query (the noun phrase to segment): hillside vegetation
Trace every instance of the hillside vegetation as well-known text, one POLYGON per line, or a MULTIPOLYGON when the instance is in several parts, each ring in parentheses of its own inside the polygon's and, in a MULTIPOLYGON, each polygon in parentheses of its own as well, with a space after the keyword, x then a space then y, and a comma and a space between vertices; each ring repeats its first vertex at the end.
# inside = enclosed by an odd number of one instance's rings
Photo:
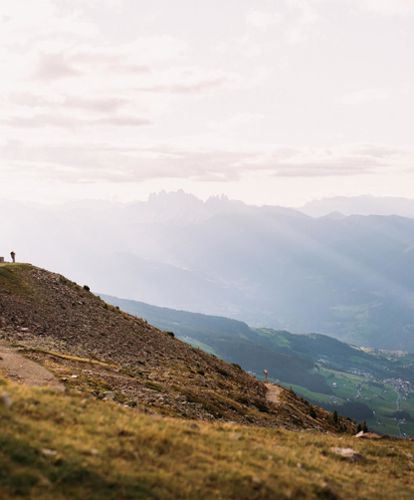
POLYGON ((412 441, 354 437, 356 426, 352 421, 322 409, 277 386, 269 388, 234 364, 230 364, 187 344, 139 319, 108 305, 84 287, 79 286, 58 275, 27 265, 0 265, 0 351, 16 358, 14 376, 20 383, 13 382, 5 358, 0 361, 0 498, 64 499, 205 498, 263 499, 268 498, 412 498, 414 491, 414 448, 412 441), (26 378, 36 372, 45 387, 30 387, 26 378), (19 376, 19 367, 27 369, 25 377, 19 376))
POLYGON ((86 289, 60 276, 29 265, 0 265, 0 337, 20 349, 25 355, 42 364, 58 375, 67 387, 104 399, 110 399, 127 406, 164 415, 209 420, 222 420, 266 426, 283 426, 287 428, 304 428, 348 432, 355 431, 355 424, 344 417, 334 422, 331 413, 310 404, 288 391, 283 391, 278 405, 269 402, 266 397, 267 390, 264 384, 242 370, 238 365, 230 364, 187 344, 139 319, 110 306, 86 289))
POLYGON ((242 322, 226 318, 156 307, 140 302, 105 296, 105 300, 132 314, 141 316, 160 328, 174 331, 178 337, 209 352, 214 353, 227 361, 239 363, 244 369, 260 377, 265 365, 271 379, 287 387, 293 387, 295 391, 314 403, 361 421, 366 421, 371 429, 399 436, 414 435, 414 357, 408 354, 362 349, 323 335, 294 335, 288 332, 263 328, 255 329, 242 322))
POLYGON ((65 394, 20 386, 0 379, 0 394, 7 394, 12 403, 10 407, 0 404, 0 497, 5 500, 23 497, 47 499, 76 498, 82 499, 183 498, 232 498, 236 499, 285 498, 319 498, 336 499, 345 498, 409 499, 414 497, 414 447, 412 442, 392 440, 369 441, 343 435, 238 425, 234 423, 208 423, 140 414, 109 401, 100 401, 72 391, 65 394), (351 448, 355 453, 353 460, 342 458, 334 448, 351 448))

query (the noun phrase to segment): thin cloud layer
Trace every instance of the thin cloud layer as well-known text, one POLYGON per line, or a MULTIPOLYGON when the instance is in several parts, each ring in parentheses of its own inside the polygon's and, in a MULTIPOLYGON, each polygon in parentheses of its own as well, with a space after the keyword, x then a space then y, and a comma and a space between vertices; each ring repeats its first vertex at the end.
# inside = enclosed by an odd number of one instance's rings
MULTIPOLYGON (((31 3, 24 0, 3 0, 0 5, 0 133, 0 174, 4 175, 0 196, 7 192, 7 183, 33 183, 33 192, 42 184, 41 199, 49 181, 60 182, 69 199, 80 185, 105 183, 116 191, 118 185, 161 180, 168 190, 170 180, 191 181, 193 186, 218 184, 237 196, 237 188, 255 175, 257 189, 285 193, 296 181, 319 178, 322 192, 341 194, 345 178, 371 177, 375 186, 384 185, 384 175, 392 179, 396 190, 405 186, 402 175, 414 175, 414 152, 408 147, 414 104, 411 90, 414 76, 408 61, 414 36, 411 24, 414 4, 403 0, 349 0, 341 1, 313 0, 261 0, 253 5, 247 0, 224 3, 217 0, 196 4, 191 0, 140 2, 133 0, 41 0, 31 3), (390 30, 384 38, 384 26, 390 30)), ((112 196, 109 188, 102 196, 112 196)))
POLYGON ((359 6, 360 8, 371 12, 384 14, 387 15, 414 14, 414 3, 410 0, 359 0, 359 6))
POLYGON ((231 182, 246 174, 257 173, 279 177, 315 177, 356 176, 370 174, 385 170, 397 172, 402 171, 411 165, 414 157, 413 153, 368 145, 360 145, 335 150, 317 149, 306 150, 281 147, 264 153, 260 151, 203 150, 188 150, 168 147, 116 148, 109 148, 102 145, 90 145, 63 147, 31 147, 21 144, 10 144, 0 148, 0 152, 4 162, 3 169, 15 169, 23 170, 29 175, 42 176, 55 179, 63 178, 72 183, 97 182, 115 182, 120 183, 138 182, 160 178, 182 178, 203 181, 231 182))

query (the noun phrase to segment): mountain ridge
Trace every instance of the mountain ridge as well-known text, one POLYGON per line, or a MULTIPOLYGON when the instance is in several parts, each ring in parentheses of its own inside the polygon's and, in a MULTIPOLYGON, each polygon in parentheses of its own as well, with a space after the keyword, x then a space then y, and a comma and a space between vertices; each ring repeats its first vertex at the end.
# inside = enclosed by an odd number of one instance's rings
POLYGON ((251 207, 224 199, 219 199, 216 214, 191 220, 198 210, 192 208, 193 202, 204 210, 206 203, 190 196, 190 203, 176 206, 173 195, 165 194, 160 210, 147 202, 129 205, 93 203, 47 208, 4 207, 3 237, 17 253, 19 261, 26 259, 67 275, 72 279, 88 283, 92 288, 113 295, 181 309, 236 318, 255 326, 265 325, 275 329, 301 333, 316 331, 330 335, 350 343, 392 350, 414 351, 414 219, 395 216, 361 216, 313 218, 293 212, 288 215, 273 207, 251 207), (171 217, 162 223, 164 215, 171 217), (47 233, 49 238, 38 237, 47 233))
POLYGON ((265 385, 242 370, 239 366, 230 364, 180 341, 170 334, 157 329, 144 320, 131 316, 106 303, 91 293, 88 288, 79 286, 60 275, 51 273, 29 265, 0 265, 0 338, 18 346, 30 358, 42 363, 61 378, 71 388, 101 397, 110 397, 122 404, 165 415, 211 420, 237 421, 241 423, 269 426, 280 425, 289 427, 354 430, 356 426, 349 420, 341 418, 339 424, 333 422, 330 412, 316 408, 288 391, 283 391, 282 404, 276 407, 267 401, 265 385))
POLYGON ((272 385, 262 399, 260 392, 267 387, 235 366, 181 342, 170 332, 164 332, 107 304, 89 290, 58 275, 27 265, 0 265, 0 340, 13 345, 20 355, 52 372, 64 390, 30 386, 14 382, 0 369, 0 421, 2 428, 0 439, 0 496, 51 499, 67 495, 73 498, 264 498, 347 498, 357 495, 365 498, 390 497, 411 498, 414 487, 412 474, 413 442, 362 432, 355 436, 356 426, 352 421, 308 403, 291 391, 272 385), (186 411, 169 403, 168 392, 183 393, 183 389, 197 389, 190 394, 199 396, 198 401, 186 397, 186 411), (175 388, 164 377, 166 371, 179 376, 175 388), (138 386, 142 391, 133 395, 127 390, 138 386), (206 378, 210 383, 203 391, 206 378), (157 364, 163 373, 154 369, 157 364))
POLYGON ((332 212, 341 212, 344 216, 353 214, 366 215, 395 215, 412 218, 414 217, 414 199, 410 198, 387 196, 342 196, 318 199, 319 200, 313 200, 298 208, 302 212, 312 217, 322 217, 327 215, 332 212))

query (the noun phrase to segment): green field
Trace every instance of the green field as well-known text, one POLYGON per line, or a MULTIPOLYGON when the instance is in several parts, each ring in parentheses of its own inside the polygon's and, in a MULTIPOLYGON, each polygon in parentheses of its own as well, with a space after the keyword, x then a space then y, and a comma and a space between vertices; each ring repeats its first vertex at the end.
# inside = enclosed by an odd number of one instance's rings
POLYGON ((414 419, 412 422, 406 419, 397 419, 395 415, 397 408, 397 400, 400 400, 400 411, 405 411, 409 414, 413 412, 414 406, 414 395, 402 400, 395 388, 390 384, 376 381, 366 377, 325 368, 319 368, 319 373, 323 375, 326 381, 332 388, 333 394, 329 396, 308 390, 305 386, 294 385, 293 389, 299 394, 315 403, 330 409, 337 407, 342 408, 343 413, 351 414, 357 421, 366 421, 370 428, 381 432, 399 436, 414 435, 414 419))

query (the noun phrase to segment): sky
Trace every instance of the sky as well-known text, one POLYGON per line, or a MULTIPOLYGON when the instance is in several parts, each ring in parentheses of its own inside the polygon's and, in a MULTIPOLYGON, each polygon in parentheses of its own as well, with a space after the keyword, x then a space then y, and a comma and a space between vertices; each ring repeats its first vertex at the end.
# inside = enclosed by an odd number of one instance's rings
POLYGON ((414 0, 83 0, 0 0, 0 198, 51 203, 81 199, 101 199, 123 201, 146 199, 151 192, 183 189, 202 198, 222 194, 254 204, 300 205, 314 198, 362 195, 413 197, 414 173, 414 59, 414 0))

